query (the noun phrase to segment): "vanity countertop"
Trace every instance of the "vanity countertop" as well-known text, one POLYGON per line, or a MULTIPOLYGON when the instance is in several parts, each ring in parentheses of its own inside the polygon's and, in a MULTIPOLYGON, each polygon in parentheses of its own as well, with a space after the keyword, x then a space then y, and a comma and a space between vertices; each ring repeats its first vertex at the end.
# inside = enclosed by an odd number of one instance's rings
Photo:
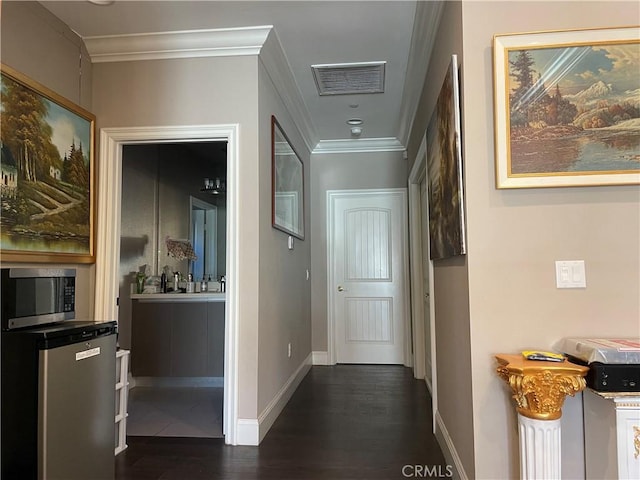
POLYGON ((224 302, 226 299, 226 293, 214 292, 208 292, 204 293, 160 293, 138 294, 131 294, 131 299, 143 302, 224 302))

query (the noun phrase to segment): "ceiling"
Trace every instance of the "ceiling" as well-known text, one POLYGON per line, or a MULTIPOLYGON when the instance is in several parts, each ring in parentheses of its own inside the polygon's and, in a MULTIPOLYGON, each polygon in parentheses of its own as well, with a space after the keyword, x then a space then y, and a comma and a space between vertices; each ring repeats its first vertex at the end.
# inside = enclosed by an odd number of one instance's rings
MULTIPOLYGON (((388 1, 190 1, 143 1, 117 0, 109 5, 96 5, 86 1, 58 1, 48 0, 40 3, 83 38, 96 36, 262 26, 273 25, 305 105, 309 120, 312 140, 311 149, 320 144, 361 144, 372 138, 403 150, 408 133, 407 120, 414 116, 429 55, 417 55, 419 66, 412 59, 423 50, 430 54, 430 47, 420 46, 417 52, 412 40, 416 8, 424 10, 424 4, 436 3, 398 0, 388 1), (360 63, 361 62, 385 62, 384 93, 319 96, 311 66, 318 64, 360 63), (361 135, 354 136, 347 121, 355 118, 362 119, 361 135)), ((416 26, 435 25, 434 20, 426 19, 416 26)), ((416 28, 422 38, 432 35, 416 28)))

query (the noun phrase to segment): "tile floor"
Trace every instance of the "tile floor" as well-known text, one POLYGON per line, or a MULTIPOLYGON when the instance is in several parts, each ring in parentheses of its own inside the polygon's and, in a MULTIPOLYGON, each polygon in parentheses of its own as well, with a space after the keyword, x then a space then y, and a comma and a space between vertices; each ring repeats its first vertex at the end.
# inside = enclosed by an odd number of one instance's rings
POLYGON ((127 424, 127 435, 132 436, 222 438, 222 424, 223 388, 197 387, 135 387, 129 391, 128 415, 127 424))

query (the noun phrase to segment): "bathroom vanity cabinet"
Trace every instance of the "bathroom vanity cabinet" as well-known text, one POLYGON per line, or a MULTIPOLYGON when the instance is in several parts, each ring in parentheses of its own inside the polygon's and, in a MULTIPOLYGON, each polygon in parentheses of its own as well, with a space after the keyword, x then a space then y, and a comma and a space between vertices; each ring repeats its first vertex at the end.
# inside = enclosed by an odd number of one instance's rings
POLYGON ((131 372, 134 377, 224 377, 224 337, 225 309, 224 294, 145 294, 132 296, 131 372))

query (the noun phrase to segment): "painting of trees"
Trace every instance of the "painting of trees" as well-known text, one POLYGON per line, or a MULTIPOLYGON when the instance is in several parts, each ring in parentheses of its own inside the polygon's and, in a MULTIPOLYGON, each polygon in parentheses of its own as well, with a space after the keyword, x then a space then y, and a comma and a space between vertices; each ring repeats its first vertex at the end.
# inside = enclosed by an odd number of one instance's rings
POLYGON ((10 68, 3 65, 0 72, 0 104, 1 112, 0 145, 2 149, 0 187, 1 215, 0 247, 5 261, 75 261, 85 263, 93 261, 93 206, 94 193, 91 188, 93 171, 93 144, 95 116, 10 68))
POLYGON ((83 154, 82 146, 81 144, 77 147, 72 143, 69 156, 65 160, 63 164, 62 179, 70 184, 79 185, 87 185, 89 178, 89 173, 85 164, 85 158, 83 154))
POLYGON ((25 89, 19 84, 11 79, 7 78, 2 93, 2 128, 1 133, 2 143, 12 151, 17 162, 18 174, 20 178, 29 181, 36 181, 38 176, 36 164, 39 158, 46 161, 51 148, 51 128, 44 120, 47 114, 48 107, 43 98, 33 91, 25 89))
POLYGON ((640 184, 640 42, 640 27, 619 28, 494 35, 494 83, 496 135, 496 187, 501 188, 525 188, 563 186, 640 184))
POLYGON ((510 98, 510 111, 512 128, 524 127, 536 125, 567 125, 572 123, 578 112, 577 107, 562 97, 560 87, 557 83, 553 94, 547 93, 547 87, 540 79, 534 80, 536 76, 533 68, 535 64, 529 51, 522 50, 517 52, 514 60, 509 61, 511 69, 511 75, 514 79, 514 86, 510 98))
POLYGON ((528 52, 523 50, 519 52, 515 60, 509 62, 511 66, 511 72, 517 83, 517 87, 512 90, 510 101, 511 109, 511 124, 514 126, 524 126, 527 122, 527 105, 530 108, 533 87, 534 83, 533 79, 532 66, 534 63, 528 52))

